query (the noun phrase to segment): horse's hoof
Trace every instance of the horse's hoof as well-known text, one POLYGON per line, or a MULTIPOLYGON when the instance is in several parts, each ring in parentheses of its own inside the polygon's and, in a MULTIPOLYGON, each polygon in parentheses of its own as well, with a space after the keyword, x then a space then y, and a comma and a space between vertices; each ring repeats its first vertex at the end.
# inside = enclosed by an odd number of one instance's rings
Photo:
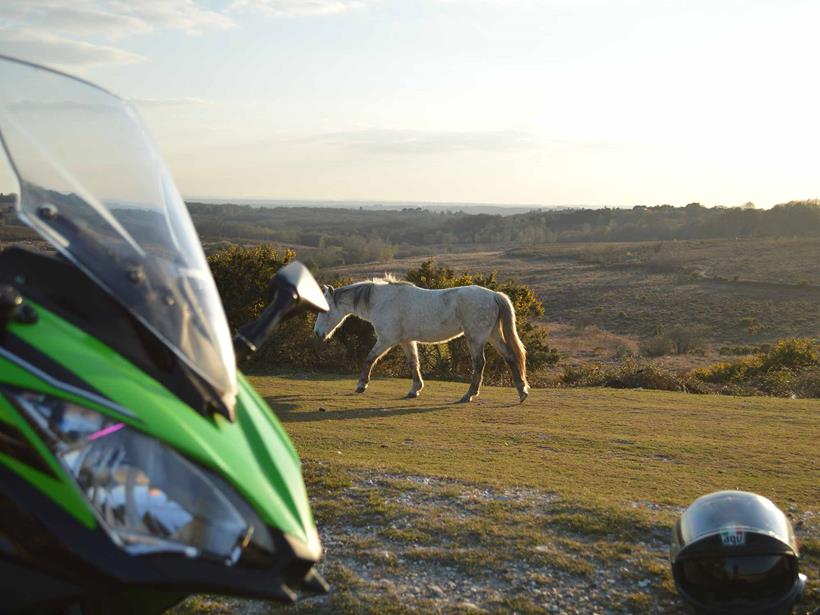
POLYGON ((419 392, 409 392, 406 396, 406 398, 410 399, 414 399, 419 397, 419 392))
POLYGON ((466 395, 460 399, 457 403, 468 403, 472 402, 473 397, 469 396, 466 395))
POLYGON ((519 394, 519 399, 520 397, 519 403, 523 403, 527 398, 528 396, 528 392, 523 392, 519 394))
POLYGON ((365 386, 357 386, 357 387, 355 390, 356 393, 360 394, 365 392, 367 387, 365 386))

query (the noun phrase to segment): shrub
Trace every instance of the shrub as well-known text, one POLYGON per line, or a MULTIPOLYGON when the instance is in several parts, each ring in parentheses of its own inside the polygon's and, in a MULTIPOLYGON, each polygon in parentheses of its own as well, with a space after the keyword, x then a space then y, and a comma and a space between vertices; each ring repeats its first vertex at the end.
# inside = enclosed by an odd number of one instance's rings
POLYGON ((677 325, 667 329, 659 326, 657 334, 653 337, 643 342, 640 347, 642 353, 646 356, 655 357, 673 354, 688 354, 703 348, 703 334, 698 328, 677 325))
POLYGON ((795 376, 793 393, 798 397, 805 398, 820 398, 820 367, 813 367, 801 370, 795 376))
POLYGON ((747 380, 751 375, 758 372, 761 364, 761 360, 759 356, 745 357, 736 361, 718 363, 711 366, 693 370, 692 375, 701 380, 715 384, 736 383, 747 380))
POLYGON ((788 338, 779 341, 766 354, 761 366, 762 370, 783 369, 796 369, 820 365, 820 357, 815 349, 813 341, 805 338, 788 338))
POLYGON ((264 244, 248 247, 231 244, 212 253, 207 259, 215 280, 231 328, 235 329, 259 315, 269 301, 268 285, 278 269, 293 260, 295 253, 291 250, 279 251, 270 244, 264 244))
POLYGON ((764 373, 759 377, 758 382, 760 388, 771 395, 781 397, 787 397, 795 395, 796 373, 792 370, 784 368, 770 370, 764 373))
POLYGON ((674 391, 705 392, 705 388, 697 382, 690 378, 681 376, 652 363, 632 358, 627 358, 620 363, 613 365, 606 365, 598 363, 590 363, 578 365, 572 365, 564 367, 560 383, 566 386, 585 387, 605 386, 615 388, 641 388, 674 391))
POLYGON ((605 386, 608 379, 608 374, 605 367, 599 363, 570 364, 563 368, 563 373, 560 381, 563 385, 578 387, 588 387, 605 386))
POLYGON ((655 364, 637 361, 633 359, 627 359, 614 370, 606 386, 617 388, 642 388, 673 391, 686 390, 685 383, 678 375, 655 364))
POLYGON ((789 338, 779 341, 768 350, 730 362, 723 362, 704 368, 693 370, 691 376, 695 379, 708 383, 724 385, 729 392, 744 391, 752 391, 770 395, 783 396, 816 397, 820 396, 820 357, 812 339, 789 338))
POLYGON ((665 356, 671 354, 674 350, 674 344, 671 339, 664 335, 658 335, 644 341, 640 345, 640 351, 644 356, 653 357, 665 356))

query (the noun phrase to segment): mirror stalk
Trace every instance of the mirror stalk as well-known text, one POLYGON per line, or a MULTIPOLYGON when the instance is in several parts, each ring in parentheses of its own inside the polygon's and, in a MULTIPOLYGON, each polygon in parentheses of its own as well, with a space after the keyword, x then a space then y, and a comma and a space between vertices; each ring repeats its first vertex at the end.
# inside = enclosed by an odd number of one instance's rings
POLYGON ((241 362, 257 351, 267 340, 284 320, 304 309, 316 312, 327 311, 328 306, 321 290, 315 280, 306 267, 296 260, 279 270, 271 282, 270 287, 273 291, 273 299, 258 318, 242 326, 233 339, 234 350, 237 362, 241 362))
POLYGON ((237 332, 233 340, 237 363, 241 362, 257 351, 278 327, 298 301, 298 295, 293 287, 284 287, 277 290, 273 301, 266 307, 258 318, 242 326, 237 332))

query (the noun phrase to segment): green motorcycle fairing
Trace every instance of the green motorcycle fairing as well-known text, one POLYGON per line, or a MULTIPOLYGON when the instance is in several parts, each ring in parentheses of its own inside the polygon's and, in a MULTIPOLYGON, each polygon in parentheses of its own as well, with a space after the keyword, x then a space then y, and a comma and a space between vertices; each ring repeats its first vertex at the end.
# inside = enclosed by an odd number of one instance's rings
MULTIPOLYGON (((110 417, 163 442, 196 463, 217 473, 249 502, 263 521, 298 540, 318 560, 321 549, 302 478, 299 458, 293 445, 273 412, 240 373, 235 419, 232 423, 217 413, 208 417, 194 411, 167 389, 103 343, 41 306, 29 302, 39 315, 35 324, 10 323, 7 331, 53 360, 91 386, 114 404, 105 404, 53 384, 3 350, 0 354, 0 380, 3 384, 67 399, 110 417), (117 405, 126 410, 118 413, 117 405)), ((95 528, 96 520, 90 504, 35 431, 10 403, 0 395, 0 421, 11 424, 24 434, 53 472, 51 476, 0 451, 0 462, 34 485, 86 527, 95 528)))

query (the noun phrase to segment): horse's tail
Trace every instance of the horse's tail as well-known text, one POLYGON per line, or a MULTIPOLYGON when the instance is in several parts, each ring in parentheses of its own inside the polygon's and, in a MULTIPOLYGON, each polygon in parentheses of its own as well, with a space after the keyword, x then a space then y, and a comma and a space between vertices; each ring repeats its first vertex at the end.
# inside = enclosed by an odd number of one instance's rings
POLYGON ((516 367, 524 384, 528 386, 526 376, 526 350, 517 332, 515 311, 512 303, 509 297, 504 293, 500 292, 496 292, 494 297, 499 308, 499 323, 501 335, 504 341, 513 353, 515 361, 516 367))

